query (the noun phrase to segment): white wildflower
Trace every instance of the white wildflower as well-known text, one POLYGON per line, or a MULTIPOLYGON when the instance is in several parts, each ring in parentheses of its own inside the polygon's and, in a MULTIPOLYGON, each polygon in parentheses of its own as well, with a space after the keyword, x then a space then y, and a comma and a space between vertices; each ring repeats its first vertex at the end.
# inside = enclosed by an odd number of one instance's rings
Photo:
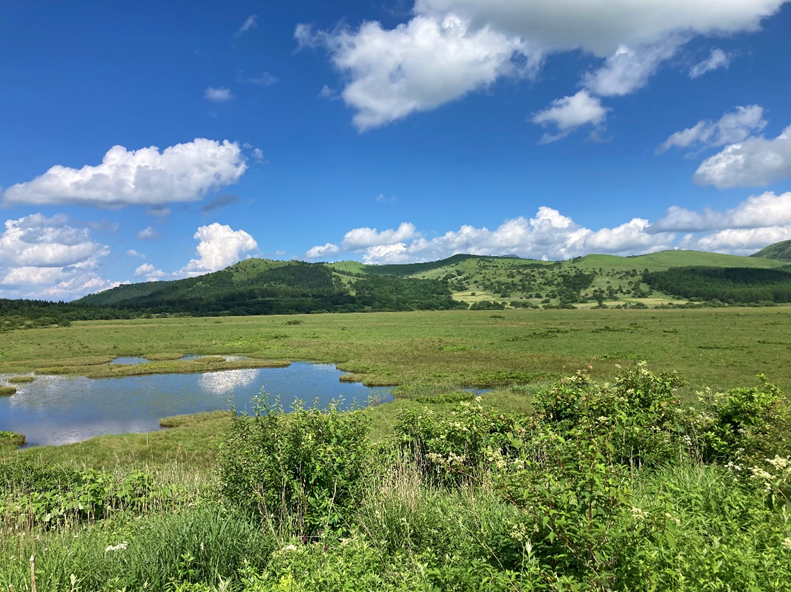
POLYGON ((126 549, 128 545, 128 543, 124 541, 116 545, 111 545, 106 547, 104 551, 105 553, 110 552, 112 552, 126 549))

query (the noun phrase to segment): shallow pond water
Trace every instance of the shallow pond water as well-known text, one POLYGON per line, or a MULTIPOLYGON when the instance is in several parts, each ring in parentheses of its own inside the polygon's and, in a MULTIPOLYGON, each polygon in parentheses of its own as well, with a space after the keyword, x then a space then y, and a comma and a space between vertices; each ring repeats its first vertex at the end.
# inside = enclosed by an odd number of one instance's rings
POLYGON ((17 386, 17 392, 14 396, 0 398, 0 429, 24 433, 30 445, 46 445, 76 442, 100 435, 159 430, 159 419, 169 416, 227 409, 232 400, 238 410, 250 410, 252 400, 264 390, 271 395, 278 395, 284 408, 290 409, 296 399, 326 407, 332 399, 343 398, 343 406, 348 407, 354 402, 364 406, 371 395, 385 401, 392 400, 391 389, 386 387, 369 388, 357 383, 338 382, 342 373, 332 365, 299 362, 285 368, 268 368, 229 370, 196 374, 169 374, 100 379, 80 377, 40 376, 34 382, 17 386))

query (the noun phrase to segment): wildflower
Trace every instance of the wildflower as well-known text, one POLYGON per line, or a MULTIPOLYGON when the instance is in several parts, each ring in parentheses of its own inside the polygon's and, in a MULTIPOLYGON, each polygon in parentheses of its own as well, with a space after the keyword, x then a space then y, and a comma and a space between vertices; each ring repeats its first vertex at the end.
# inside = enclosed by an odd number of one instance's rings
POLYGON ((113 551, 124 550, 127 548, 128 543, 126 542, 121 542, 120 544, 107 546, 104 551, 105 553, 113 551))
POLYGON ((291 544, 290 544, 282 549, 284 551, 297 551, 297 547, 295 545, 291 544))

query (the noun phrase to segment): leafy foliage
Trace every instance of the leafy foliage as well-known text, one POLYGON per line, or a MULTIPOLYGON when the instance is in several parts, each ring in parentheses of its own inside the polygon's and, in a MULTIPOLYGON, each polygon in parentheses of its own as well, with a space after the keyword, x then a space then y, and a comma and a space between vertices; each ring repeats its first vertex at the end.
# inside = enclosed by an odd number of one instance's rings
POLYGON ((298 408, 286 415, 278 404, 268 404, 264 401, 256 407, 253 417, 241 416, 234 418, 229 438, 223 450, 220 466, 223 495, 234 505, 250 515, 257 516, 279 530, 292 528, 302 536, 314 536, 321 530, 342 528, 344 521, 359 500, 362 482, 370 451, 367 438, 368 424, 359 410, 341 414, 334 404, 326 410, 298 408))

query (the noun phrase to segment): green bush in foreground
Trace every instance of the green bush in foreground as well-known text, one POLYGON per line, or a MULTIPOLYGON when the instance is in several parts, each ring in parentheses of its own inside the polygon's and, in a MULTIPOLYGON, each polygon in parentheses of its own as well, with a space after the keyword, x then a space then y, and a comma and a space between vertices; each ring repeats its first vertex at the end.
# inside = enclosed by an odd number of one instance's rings
POLYGON ((342 528, 345 517, 355 508, 360 496, 362 481, 369 460, 368 419, 359 411, 341 413, 334 403, 326 410, 297 408, 287 415, 279 406, 263 403, 256 406, 254 416, 234 416, 230 435, 221 455, 220 469, 223 494, 231 504, 270 523, 278 532, 289 527, 303 537, 315 536, 321 530, 342 528))
POLYGON ((374 445, 366 438, 368 423, 364 413, 297 408, 291 415, 274 406, 260 406, 252 417, 236 417, 221 454, 219 498, 204 483, 197 497, 164 503, 162 476, 146 475, 143 489, 161 501, 137 503, 138 493, 118 503, 125 486, 137 483, 136 473, 112 475, 27 462, 0 465, 0 589, 26 590, 30 587, 30 555, 34 556, 39 590, 153 590, 169 592, 355 590, 608 591, 787 590, 791 577, 791 469, 785 431, 790 414, 787 397, 770 384, 713 395, 703 393, 700 408, 683 408, 676 401, 677 376, 653 374, 642 364, 621 371, 614 383, 597 383, 584 374, 567 377, 537 395, 535 416, 495 413, 475 401, 463 401, 451 412, 435 406, 411 406, 398 415, 391 441, 374 445), (66 507, 68 519, 46 520, 29 502, 47 499, 53 516, 66 507), (76 492, 99 492, 89 513, 74 504, 76 492))

